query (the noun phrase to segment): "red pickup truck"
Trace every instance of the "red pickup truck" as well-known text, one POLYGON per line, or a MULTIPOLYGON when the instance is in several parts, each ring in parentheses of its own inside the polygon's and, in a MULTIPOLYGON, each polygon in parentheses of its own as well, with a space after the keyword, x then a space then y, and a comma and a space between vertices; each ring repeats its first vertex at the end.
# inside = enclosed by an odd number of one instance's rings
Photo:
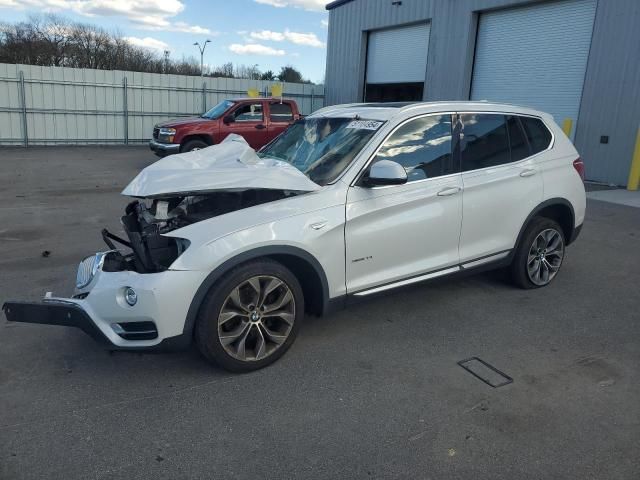
POLYGON ((242 135, 253 149, 257 150, 268 143, 300 117, 296 102, 292 100, 273 98, 238 98, 240 99, 224 100, 201 116, 172 120, 157 124, 153 131, 153 137, 149 143, 151 150, 161 157, 175 153, 187 152, 203 148, 218 143, 231 133, 242 135))

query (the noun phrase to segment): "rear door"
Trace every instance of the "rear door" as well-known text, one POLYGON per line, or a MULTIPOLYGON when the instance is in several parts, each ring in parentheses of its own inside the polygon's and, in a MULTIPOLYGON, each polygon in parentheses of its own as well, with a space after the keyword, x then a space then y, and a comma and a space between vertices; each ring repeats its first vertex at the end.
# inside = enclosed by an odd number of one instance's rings
POLYGON ((463 219, 460 240, 460 257, 461 263, 485 259, 489 261, 507 255, 509 250, 513 248, 520 229, 531 211, 543 200, 543 179, 535 159, 531 155, 530 147, 518 116, 495 113, 461 113, 458 118, 459 146, 464 191, 463 196, 463 219))
POLYGON ((230 133, 238 134, 244 137, 251 147, 257 150, 267 143, 268 132, 264 117, 264 102, 260 100, 255 100, 257 101, 240 103, 237 107, 228 114, 233 121, 228 124, 221 125, 221 138, 222 140, 230 133))
POLYGON ((269 125, 268 123, 268 141, 270 141, 282 133, 294 120, 293 108, 289 102, 271 101, 268 104, 269 125))

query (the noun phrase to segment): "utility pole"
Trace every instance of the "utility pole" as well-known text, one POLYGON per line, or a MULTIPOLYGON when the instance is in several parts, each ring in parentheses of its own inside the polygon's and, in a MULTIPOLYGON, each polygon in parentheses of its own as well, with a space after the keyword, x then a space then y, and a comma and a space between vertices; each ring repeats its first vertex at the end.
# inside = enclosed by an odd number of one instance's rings
POLYGON ((199 50, 201 55, 201 77, 203 77, 203 60, 204 52, 206 48, 206 45, 211 42, 208 38, 201 47, 200 42, 195 42, 193 45, 198 47, 199 50))
POLYGON ((164 73, 166 74, 168 71, 169 59, 170 51, 168 50, 164 50, 164 73))

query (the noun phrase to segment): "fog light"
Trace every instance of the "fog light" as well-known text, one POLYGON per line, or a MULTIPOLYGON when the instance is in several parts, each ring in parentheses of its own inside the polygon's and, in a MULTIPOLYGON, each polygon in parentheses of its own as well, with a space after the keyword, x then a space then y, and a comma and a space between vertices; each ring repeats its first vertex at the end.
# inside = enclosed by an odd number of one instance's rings
POLYGON ((126 287, 124 293, 125 301, 126 301, 128 305, 133 306, 137 303, 137 295, 135 291, 130 287, 126 287))

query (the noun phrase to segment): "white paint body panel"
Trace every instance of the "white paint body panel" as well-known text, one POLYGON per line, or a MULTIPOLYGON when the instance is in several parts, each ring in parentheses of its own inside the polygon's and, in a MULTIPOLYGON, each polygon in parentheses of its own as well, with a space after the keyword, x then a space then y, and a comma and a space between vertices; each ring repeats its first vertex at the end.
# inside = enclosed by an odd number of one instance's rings
POLYGON ((346 186, 341 183, 323 188, 319 191, 245 209, 209 219, 172 232, 167 235, 188 239, 192 244, 171 266, 171 270, 198 270, 210 272, 226 261, 244 252, 260 247, 285 245, 302 249, 314 256, 322 266, 326 274, 331 298, 345 294, 344 267, 344 199, 346 195, 346 186), (317 229, 312 226, 324 222, 324 227, 317 229))
POLYGON ((459 263, 458 243, 462 217, 462 182, 460 174, 408 183, 404 185, 375 188, 352 187, 349 191, 347 202, 347 222, 345 231, 347 282, 348 291, 353 292, 369 288, 382 283, 392 282, 402 278, 434 270, 459 263), (438 196, 438 192, 448 188, 460 188, 460 193, 449 196, 438 196))
POLYGON ((120 272, 107 272, 99 271, 88 286, 82 291, 91 291, 85 299, 53 298, 49 300, 74 303, 82 307, 96 325, 112 343, 118 346, 139 347, 148 347, 160 343, 162 339, 181 335, 189 307, 195 293, 206 277, 208 273, 203 271, 173 271, 169 270, 161 273, 143 274, 128 271, 120 272), (126 340, 117 335, 110 324, 132 321, 155 321, 158 331, 158 338, 151 340, 126 340), (131 287, 136 291, 138 299, 136 305, 130 306, 125 302, 123 294, 125 287, 131 287))
POLYGON ((464 187, 463 202, 463 219, 460 240, 460 261, 464 262, 513 248, 518 234, 526 218, 543 200, 543 179, 533 160, 524 160, 516 163, 462 173, 462 182, 464 187), (522 177, 519 175, 528 170, 535 170, 535 175, 522 177))
POLYGON ((550 115, 543 114, 542 118, 554 135, 554 142, 553 149, 546 154, 535 157, 535 162, 542 174, 544 187, 543 200, 558 198, 566 199, 573 207, 575 216, 574 223, 576 227, 582 225, 584 221, 586 208, 586 195, 584 185, 573 167, 573 161, 579 158, 579 154, 573 145, 550 115))

